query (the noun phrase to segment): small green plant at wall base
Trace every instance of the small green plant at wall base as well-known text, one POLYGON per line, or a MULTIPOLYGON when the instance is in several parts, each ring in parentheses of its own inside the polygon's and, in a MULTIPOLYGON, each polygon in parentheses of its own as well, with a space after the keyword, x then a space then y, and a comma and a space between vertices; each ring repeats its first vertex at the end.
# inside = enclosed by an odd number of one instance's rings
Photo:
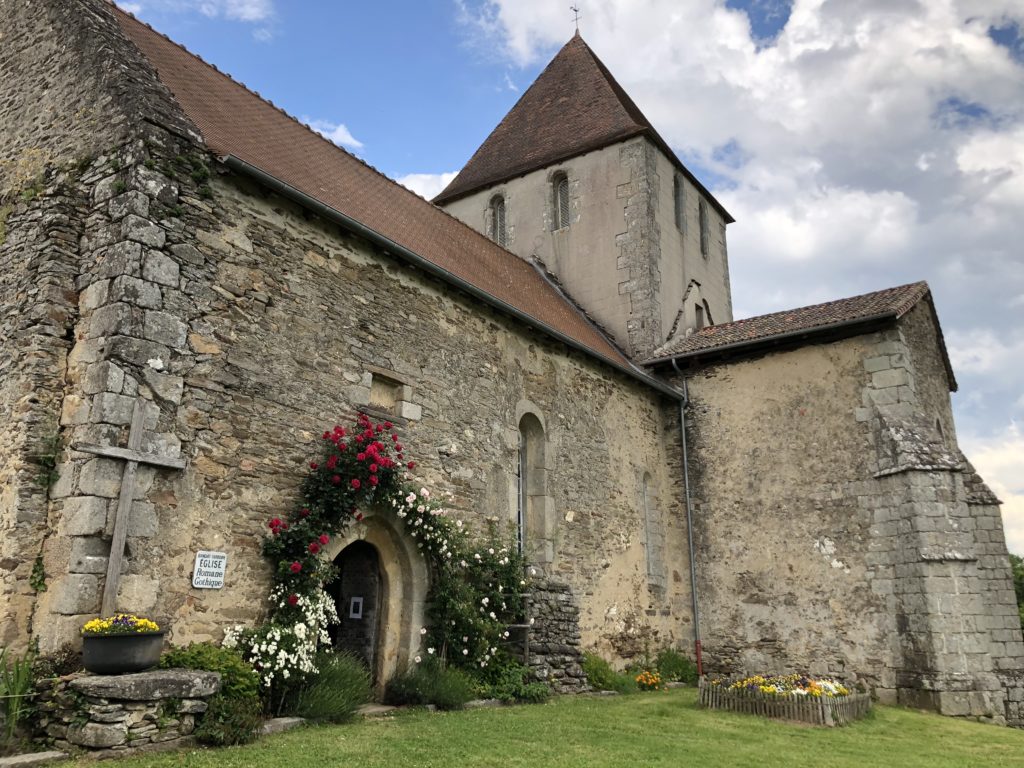
POLYGON ((43 558, 41 553, 36 556, 30 576, 29 584, 34 591, 39 592, 45 592, 47 589, 43 558))
POLYGON ((666 648, 659 652, 656 658, 656 668, 665 682, 680 682, 695 686, 698 678, 696 664, 680 651, 672 648, 666 648))
POLYGON ((387 683, 385 693, 385 702, 396 705, 410 705, 414 706, 431 704, 442 710, 454 710, 463 708, 475 695, 473 682, 465 672, 446 666, 436 658, 432 656, 413 663, 405 670, 398 673, 387 683))
POLYGON ((638 689, 631 675, 616 672, 607 661, 594 652, 584 651, 583 670, 591 687, 599 691, 611 691, 623 694, 634 692, 638 689))
POLYGON ((194 736, 199 742, 216 746, 225 746, 249 743, 257 738, 257 730, 262 722, 262 714, 258 700, 254 697, 235 698, 218 694, 209 699, 207 708, 194 732, 194 736))
POLYGON ((355 717, 359 707, 371 700, 370 676, 362 662, 348 654, 327 653, 319 653, 316 662, 318 674, 298 691, 294 714, 312 721, 338 723, 350 721, 355 717))
POLYGON ((0 710, 3 714, 3 742, 1 752, 5 752, 14 746, 19 726, 24 722, 31 710, 29 698, 32 693, 34 678, 33 672, 34 652, 30 650, 20 657, 14 655, 5 648, 0 650, 0 710))
POLYGON ((259 678, 256 672, 241 656, 237 651, 221 647, 209 642, 191 643, 184 647, 173 648, 162 655, 160 661, 160 667, 165 669, 178 668, 218 672, 221 676, 221 694, 233 697, 259 696, 259 678))

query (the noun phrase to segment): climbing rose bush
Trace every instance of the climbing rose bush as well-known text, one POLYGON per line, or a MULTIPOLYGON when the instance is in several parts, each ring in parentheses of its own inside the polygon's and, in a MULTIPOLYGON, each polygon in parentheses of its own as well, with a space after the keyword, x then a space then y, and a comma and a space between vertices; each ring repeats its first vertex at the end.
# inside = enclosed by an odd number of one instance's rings
POLYGON ((235 627, 226 633, 225 644, 238 648, 260 673, 262 685, 269 688, 316 673, 315 656, 318 645, 330 642, 326 627, 339 621, 333 600, 322 588, 336 576, 334 565, 324 555, 325 549, 368 511, 393 515, 427 560, 431 575, 428 626, 421 629, 424 647, 417 659, 432 655, 460 667, 484 668, 494 659, 503 640, 508 639, 508 625, 519 621, 523 607, 522 594, 526 587, 523 557, 512 547, 500 543, 497 531, 490 527, 484 536, 475 539, 427 488, 412 484, 415 461, 408 459, 400 437, 391 421, 375 422, 363 413, 349 428, 339 425, 322 433, 319 454, 310 462, 295 510, 269 519, 263 550, 274 566, 275 585, 270 596, 271 608, 268 623, 258 628, 235 627))

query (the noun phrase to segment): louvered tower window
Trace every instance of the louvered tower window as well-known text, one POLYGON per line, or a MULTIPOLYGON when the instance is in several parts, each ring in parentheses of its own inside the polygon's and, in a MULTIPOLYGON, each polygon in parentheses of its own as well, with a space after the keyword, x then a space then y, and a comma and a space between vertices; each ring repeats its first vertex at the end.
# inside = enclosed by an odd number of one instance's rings
POLYGON ((499 195, 492 198, 490 205, 491 225, 491 237, 495 242, 504 247, 507 245, 506 216, 505 202, 503 197, 499 195))
POLYGON ((569 189, 568 176, 564 173, 559 173, 554 176, 552 181, 553 191, 553 229, 557 230, 569 226, 570 222, 569 189))

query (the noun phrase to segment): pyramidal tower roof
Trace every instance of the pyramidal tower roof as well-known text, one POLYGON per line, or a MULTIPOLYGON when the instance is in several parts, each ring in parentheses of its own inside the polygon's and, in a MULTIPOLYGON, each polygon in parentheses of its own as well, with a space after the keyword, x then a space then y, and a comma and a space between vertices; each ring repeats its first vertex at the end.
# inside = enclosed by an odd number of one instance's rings
POLYGON ((640 135, 649 137, 723 214, 729 223, 734 220, 683 165, 638 107, 581 37, 577 31, 493 131, 452 181, 433 201, 437 204, 444 204, 536 169, 640 135))

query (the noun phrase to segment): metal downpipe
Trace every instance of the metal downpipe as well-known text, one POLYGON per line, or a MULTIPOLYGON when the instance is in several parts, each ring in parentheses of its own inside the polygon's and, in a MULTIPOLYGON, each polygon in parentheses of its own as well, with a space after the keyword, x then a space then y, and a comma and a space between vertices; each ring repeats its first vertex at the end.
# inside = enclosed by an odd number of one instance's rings
POLYGON ((686 514, 693 618, 694 622, 694 645, 698 676, 703 676, 702 644, 700 628, 700 619, 693 534, 693 523, 688 464, 688 450, 685 419, 685 409, 689 403, 688 390, 686 379, 675 358, 671 360, 674 369, 681 378, 683 399, 679 401, 679 422, 681 434, 682 456, 682 465, 684 484, 684 498, 686 514))

